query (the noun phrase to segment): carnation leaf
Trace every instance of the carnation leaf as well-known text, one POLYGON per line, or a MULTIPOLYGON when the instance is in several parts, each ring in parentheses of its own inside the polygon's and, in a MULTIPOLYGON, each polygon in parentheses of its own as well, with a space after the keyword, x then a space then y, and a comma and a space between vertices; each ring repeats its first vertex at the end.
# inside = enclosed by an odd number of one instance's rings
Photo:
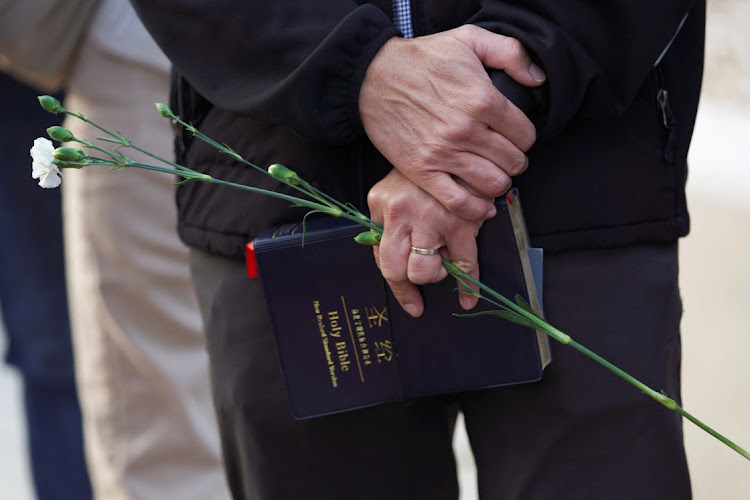
POLYGON ((507 310, 490 310, 486 311, 482 311, 473 313, 453 314, 458 317, 474 317, 488 315, 496 316, 520 325, 526 327, 534 329, 538 326, 535 323, 528 319, 513 311, 507 310))
POLYGON ((306 221, 307 217, 315 213, 324 213, 320 210, 309 210, 305 215, 302 220, 302 237, 301 246, 304 247, 305 240, 306 234, 306 221))
POLYGON ((516 294, 515 297, 515 301, 516 305, 517 305, 526 311, 535 316, 538 316, 536 312, 532 307, 520 294, 516 294))

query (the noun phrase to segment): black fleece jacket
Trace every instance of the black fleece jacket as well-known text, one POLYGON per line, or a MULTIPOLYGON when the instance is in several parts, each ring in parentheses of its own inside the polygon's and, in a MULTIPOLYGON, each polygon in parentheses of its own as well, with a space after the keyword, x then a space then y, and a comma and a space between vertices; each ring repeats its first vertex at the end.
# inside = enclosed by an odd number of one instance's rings
MULTIPOLYGON (((700 92, 706 0, 574 0, 411 0, 416 36, 472 24, 520 39, 549 76, 542 95, 528 111, 537 126, 539 139, 530 152, 529 169, 517 179, 533 243, 551 253, 580 248, 603 248, 650 242, 669 242, 687 233, 689 225, 685 199, 686 159, 700 92)), ((174 65, 178 74, 173 89, 173 105, 180 116, 261 166, 282 162, 321 188, 365 210, 367 189, 391 168, 366 138, 358 115, 358 94, 367 66, 385 40, 400 35, 391 22, 392 2, 379 0, 371 3, 342 0, 252 2, 240 0, 132 0, 142 20, 174 65)), ((229 256, 241 257, 244 244, 268 226, 300 219, 305 213, 281 201, 195 182, 178 188, 179 232, 188 245, 229 256)), ((233 181, 277 189, 277 183, 218 154, 212 149, 182 133, 178 139, 179 159, 197 170, 233 181)))

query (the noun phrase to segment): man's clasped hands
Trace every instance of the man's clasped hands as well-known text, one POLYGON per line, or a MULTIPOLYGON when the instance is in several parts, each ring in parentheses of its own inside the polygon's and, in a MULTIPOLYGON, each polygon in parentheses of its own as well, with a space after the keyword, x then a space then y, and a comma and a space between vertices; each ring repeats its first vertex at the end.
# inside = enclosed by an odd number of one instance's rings
MULTIPOLYGON (((487 68, 503 70, 517 82, 530 87, 544 84, 547 75, 531 60, 520 41, 469 25, 447 31, 414 39, 392 38, 377 53, 366 72, 359 96, 360 117, 370 141, 395 168, 371 189, 368 196, 371 218, 384 226, 381 244, 373 248, 377 264, 400 304, 412 316, 420 316, 425 308, 417 285, 438 282, 447 276, 441 257, 447 259, 472 277, 479 279, 476 237, 483 221, 495 215, 494 199, 511 188, 511 178, 523 172, 528 166, 527 152, 536 141, 536 129, 527 116, 500 93, 490 80, 487 68)), ((459 301, 464 310, 474 308, 479 298, 460 292, 459 301)))

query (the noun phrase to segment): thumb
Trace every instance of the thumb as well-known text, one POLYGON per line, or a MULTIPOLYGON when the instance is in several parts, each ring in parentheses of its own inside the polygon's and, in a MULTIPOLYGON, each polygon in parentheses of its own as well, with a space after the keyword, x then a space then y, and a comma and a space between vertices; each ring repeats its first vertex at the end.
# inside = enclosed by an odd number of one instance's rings
POLYGON ((518 82, 526 86, 535 87, 543 84, 546 80, 546 75, 542 69, 532 61, 522 43, 514 38, 496 34, 482 28, 470 25, 466 25, 456 30, 456 37, 472 49, 485 67, 503 70, 518 82))

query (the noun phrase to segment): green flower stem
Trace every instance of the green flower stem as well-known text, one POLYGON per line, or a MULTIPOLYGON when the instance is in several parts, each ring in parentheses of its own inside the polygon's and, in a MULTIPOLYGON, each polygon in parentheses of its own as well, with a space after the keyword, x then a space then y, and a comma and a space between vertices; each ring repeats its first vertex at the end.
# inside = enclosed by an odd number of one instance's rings
MULTIPOLYGON (((210 178, 207 182, 219 184, 271 196, 293 202, 296 205, 304 206, 327 214, 336 217, 343 217, 378 232, 383 232, 377 228, 377 224, 371 221, 367 218, 363 219, 353 214, 341 211, 338 207, 332 207, 327 204, 320 204, 281 193, 266 190, 213 178, 210 178)), ((199 181, 204 179, 195 179, 199 181)))
POLYGON ((67 115, 72 116, 79 119, 84 122, 89 124, 101 131, 115 138, 121 144, 128 147, 131 145, 130 141, 126 138, 120 135, 110 131, 96 123, 90 120, 85 116, 79 113, 73 112, 63 107, 61 108, 61 112, 67 115))
MULTIPOLYGON (((112 152, 104 148, 100 147, 95 144, 85 141, 79 140, 78 138, 74 138, 76 142, 78 142, 84 146, 94 150, 98 151, 107 155, 113 158, 116 156, 112 152)), ((104 137, 100 139, 105 140, 104 137)), ((109 161, 111 160, 102 160, 105 161, 109 161)), ((98 158, 97 159, 101 160, 103 159, 98 158)))
MULTIPOLYGON (((132 148, 170 166, 172 168, 131 161, 120 153, 116 154, 76 138, 80 143, 109 155, 112 161, 90 156, 88 162, 73 162, 69 166, 77 168, 84 165, 109 165, 116 169, 134 167, 176 175, 184 179, 181 183, 195 181, 207 182, 231 187, 288 201, 297 206, 302 206, 337 217, 344 217, 382 235, 383 227, 350 205, 344 204, 315 188, 295 175, 294 182, 277 177, 245 159, 228 147, 217 142, 201 133, 193 126, 184 122, 173 114, 165 105, 156 104, 161 114, 174 120, 201 140, 211 145, 223 153, 301 192, 315 201, 218 179, 166 160, 136 146, 123 136, 112 132, 89 120, 84 116, 62 108, 57 100, 47 96, 40 96, 40 102, 45 109, 53 113, 63 112, 87 122, 115 139, 98 138, 105 141, 132 148)), ((537 329, 559 342, 575 349, 631 384, 667 408, 675 411, 750 461, 750 454, 745 450, 686 411, 672 399, 652 389, 595 353, 573 340, 570 336, 555 328, 531 310, 527 304, 518 305, 462 271, 449 261, 442 259, 442 265, 462 286, 462 292, 472 294, 492 303, 504 310, 505 318, 537 329), (468 282, 498 301, 492 300, 471 288, 468 282)))
MULTIPOLYGON (((307 182, 301 179, 299 184, 290 182, 272 175, 266 170, 244 158, 231 148, 218 142, 204 134, 194 126, 183 121, 180 117, 173 114, 170 109, 169 117, 190 132, 198 139, 214 147, 220 152, 229 156, 242 163, 291 187, 318 201, 321 205, 325 205, 331 208, 337 207, 341 212, 341 216, 359 223, 371 229, 378 229, 382 232, 382 225, 376 223, 370 219, 353 207, 342 203, 330 196, 314 187, 307 182)), ((326 212, 330 212, 329 208, 326 212)))
POLYGON ((355 216, 358 220, 366 222, 368 227, 377 231, 382 235, 383 226, 373 221, 354 207, 340 202, 334 198, 311 185, 306 181, 302 180, 303 184, 310 192, 318 195, 327 201, 339 207, 345 212, 355 216))
POLYGON ((213 178, 209 178, 208 182, 223 185, 270 196, 292 202, 295 205, 303 206, 315 210, 322 212, 335 217, 343 216, 344 214, 339 210, 330 206, 317 203, 304 199, 273 191, 266 190, 254 187, 213 178))
POLYGON ((182 171, 186 171, 190 170, 188 168, 176 163, 149 152, 143 149, 128 141, 129 147, 144 154, 148 156, 171 166, 178 170, 182 171))
POLYGON ((472 283, 516 313, 522 316, 533 323, 536 328, 562 344, 570 346, 612 372, 667 408, 678 413, 738 453, 746 459, 750 460, 750 453, 729 439, 686 411, 672 399, 652 389, 626 372, 574 340, 570 336, 555 328, 537 315, 533 314, 462 271, 447 260, 443 259, 443 265, 450 274, 460 281, 472 283))
POLYGON ((308 200, 292 196, 277 192, 222 180, 188 169, 184 169, 176 170, 172 168, 164 167, 138 162, 127 162, 117 166, 138 168, 165 173, 173 174, 183 178, 188 181, 199 181, 228 186, 259 194, 265 195, 285 200, 291 202, 295 205, 303 206, 320 211, 332 216, 338 216, 343 214, 337 214, 328 206, 312 202, 308 200))
POLYGON ((165 173, 169 173, 182 177, 188 181, 199 181, 222 185, 255 193, 269 196, 291 202, 296 206, 303 206, 326 214, 335 217, 342 217, 351 220, 371 229, 378 231, 377 225, 365 217, 365 220, 356 215, 345 212, 336 207, 332 207, 327 204, 321 204, 305 199, 277 192, 254 187, 214 178, 208 175, 197 172, 184 167, 180 170, 143 163, 135 162, 127 162, 115 166, 140 168, 165 173))
MULTIPOLYGON (((135 145, 124 135, 113 132, 98 124, 90 120, 82 114, 73 112, 63 107, 61 110, 64 114, 77 118, 105 133, 115 139, 110 139, 106 137, 98 137, 98 139, 107 142, 115 143, 138 151, 156 160, 172 166, 179 170, 184 170, 187 168, 161 157, 135 145)), ((100 151, 106 154, 113 155, 111 151, 101 148, 90 142, 81 141, 76 138, 81 144, 100 151)))
MULTIPOLYGON (((741 455, 746 459, 750 460, 750 453, 726 437, 683 409, 677 402, 663 394, 652 389, 611 363, 590 350, 571 339, 569 343, 567 344, 616 374, 645 393, 653 399, 670 409, 675 411, 741 455)), ((541 331, 546 331, 542 327, 541 331)))

